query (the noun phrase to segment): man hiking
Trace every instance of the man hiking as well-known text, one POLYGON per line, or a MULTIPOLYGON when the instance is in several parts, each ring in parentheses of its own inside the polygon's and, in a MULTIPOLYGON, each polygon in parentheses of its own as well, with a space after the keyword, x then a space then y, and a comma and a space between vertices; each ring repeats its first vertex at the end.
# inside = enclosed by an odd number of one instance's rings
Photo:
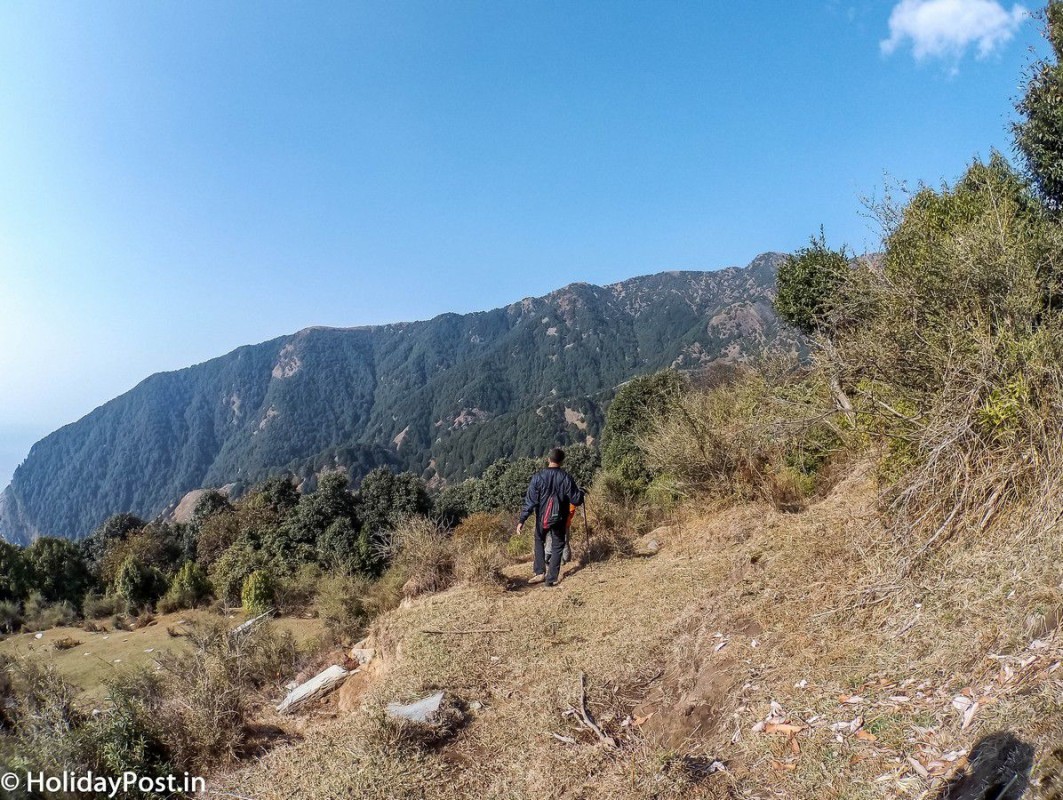
POLYGON ((545 586, 552 587, 557 583, 566 541, 571 507, 583 505, 584 494, 570 474, 561 468, 565 457, 564 451, 555 447, 548 456, 548 466, 534 475, 529 484, 517 527, 518 534, 522 531, 523 525, 534 510, 536 517, 534 546, 533 583, 545 576, 545 586), (545 545, 547 536, 551 537, 551 546, 548 559, 545 545))

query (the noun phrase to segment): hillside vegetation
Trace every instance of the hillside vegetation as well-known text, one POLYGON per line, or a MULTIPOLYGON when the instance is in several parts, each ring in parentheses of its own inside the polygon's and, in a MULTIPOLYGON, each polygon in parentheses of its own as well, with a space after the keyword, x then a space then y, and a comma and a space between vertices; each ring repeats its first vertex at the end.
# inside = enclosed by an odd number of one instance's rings
POLYGON ((488 312, 443 315, 430 321, 350 329, 311 328, 175 372, 159 374, 37 443, 0 498, 0 537, 27 544, 36 534, 81 539, 112 513, 127 512, 151 519, 193 489, 235 484, 236 491, 286 471, 304 479, 326 469, 346 468, 355 483, 374 466, 386 465, 430 478, 459 479, 478 474, 499 458, 538 455, 549 442, 583 443, 599 435, 603 406, 616 386, 636 375, 672 366, 691 370, 720 359, 744 360, 767 350, 798 352, 800 337, 776 320, 770 302, 779 255, 766 253, 744 269, 662 273, 603 287, 580 284, 488 312))
MULTIPOLYGON (((21 769, 198 770, 211 774, 211 792, 258 798, 737 798, 791 797, 974 800, 1059 797, 1063 754, 1063 495, 1063 200, 1056 181, 1063 158, 1063 68, 1055 61, 1033 65, 1016 132, 1019 168, 999 154, 973 162, 955 184, 923 187, 877 209, 885 232, 881 256, 857 259, 819 235, 779 264, 776 311, 810 341, 810 360, 776 356, 696 375, 670 369, 633 378, 618 388, 607 410, 598 448, 573 447, 571 467, 590 488, 588 516, 574 525, 574 560, 556 588, 530 584, 529 538, 514 533, 512 516, 536 461, 498 460, 478 477, 430 494, 422 475, 376 469, 353 492, 346 473, 330 471, 302 495, 289 480, 268 480, 234 501, 209 492, 186 525, 113 517, 79 546, 55 538, 5 550, 8 626, 36 627, 105 609, 124 625, 131 613, 229 603, 318 616, 323 633, 317 652, 302 651, 266 623, 237 635, 224 622, 192 627, 185 652, 110 681, 103 713, 88 715, 59 673, 17 656, 8 663, 0 759, 21 769), (351 669, 334 693, 289 715, 273 711, 295 674, 304 681, 326 667, 351 669), (440 712, 427 722, 402 719, 392 707, 442 691, 440 712), (70 585, 90 594, 54 599, 70 585)), ((1046 18, 1056 58, 1063 57, 1062 2, 1049 4, 1046 18)))

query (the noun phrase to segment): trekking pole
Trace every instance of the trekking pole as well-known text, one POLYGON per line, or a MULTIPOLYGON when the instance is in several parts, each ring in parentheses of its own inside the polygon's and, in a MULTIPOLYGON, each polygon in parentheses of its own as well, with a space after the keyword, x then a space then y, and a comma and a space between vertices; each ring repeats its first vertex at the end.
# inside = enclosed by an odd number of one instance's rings
POLYGON ((583 563, 590 563, 591 529, 589 525, 587 510, 587 501, 585 495, 582 505, 582 509, 585 526, 585 541, 583 559, 583 563))

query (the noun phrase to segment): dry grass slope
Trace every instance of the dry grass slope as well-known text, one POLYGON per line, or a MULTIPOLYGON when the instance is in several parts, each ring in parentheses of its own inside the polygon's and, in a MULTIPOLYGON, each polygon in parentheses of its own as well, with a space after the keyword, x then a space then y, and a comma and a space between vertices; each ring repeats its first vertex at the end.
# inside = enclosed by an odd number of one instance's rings
POLYGON ((511 591, 465 585, 415 600, 377 620, 372 639, 382 658, 354 712, 330 705, 295 723, 300 740, 275 747, 258 761, 216 780, 211 788, 257 798, 615 798, 727 797, 930 798, 963 763, 964 754, 979 736, 1007 727, 1037 744, 1039 764, 1063 731, 1059 702, 1063 692, 1063 642, 1056 633, 1063 601, 1060 533, 1048 531, 1035 541, 1008 536, 1007 530, 959 538, 902 576, 898 546, 880 527, 871 469, 860 465, 827 496, 800 514, 782 514, 761 502, 697 516, 677 511, 667 530, 654 534, 663 547, 657 556, 618 559, 570 571, 558 588, 511 591), (383 705, 444 688, 468 708, 469 721, 447 742, 427 749, 398 740, 383 722, 383 705), (579 717, 581 672, 587 675, 587 708, 616 747, 609 747, 579 717), (440 635, 423 632, 487 629, 501 632, 440 635))

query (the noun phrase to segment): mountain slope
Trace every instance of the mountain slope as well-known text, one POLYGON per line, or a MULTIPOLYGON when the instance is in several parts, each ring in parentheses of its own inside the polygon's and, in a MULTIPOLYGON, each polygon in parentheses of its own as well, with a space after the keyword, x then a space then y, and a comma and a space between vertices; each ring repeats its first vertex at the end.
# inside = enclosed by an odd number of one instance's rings
POLYGON ((36 443, 0 499, 0 536, 24 542, 41 533, 81 538, 109 514, 125 510, 152 517, 193 488, 254 481, 286 469, 306 476, 328 465, 346 465, 356 477, 379 463, 450 479, 476 472, 498 457, 532 454, 555 442, 579 442, 598 434, 604 403, 615 386, 637 374, 672 366, 692 370, 720 359, 741 361, 766 349, 799 351, 801 340, 776 320, 770 304, 780 255, 765 253, 747 267, 710 272, 667 272, 603 287, 579 284, 495 310, 464 315, 446 314, 428 321, 349 329, 312 328, 255 345, 179 371, 153 375, 128 392, 36 443))

